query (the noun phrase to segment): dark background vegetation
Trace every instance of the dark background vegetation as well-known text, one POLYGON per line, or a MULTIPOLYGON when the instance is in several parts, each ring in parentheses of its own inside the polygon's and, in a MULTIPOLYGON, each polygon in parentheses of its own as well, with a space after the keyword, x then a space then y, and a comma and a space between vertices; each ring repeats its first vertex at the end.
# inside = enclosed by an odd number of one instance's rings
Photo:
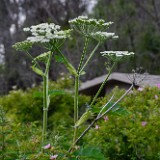
MULTIPOLYGON (((34 25, 45 22, 53 22, 60 25, 64 28, 69 28, 68 20, 76 17, 80 15, 87 15, 90 17, 99 19, 100 18, 104 19, 107 21, 113 21, 114 23, 109 30, 119 35, 119 39, 115 41, 109 41, 103 44, 100 49, 101 51, 106 50, 127 50, 135 52, 136 56, 131 60, 124 64, 116 68, 116 71, 130 72, 132 68, 143 67, 149 74, 160 74, 160 67, 159 63, 160 55, 160 12, 159 14, 160 6, 160 1, 158 0, 95 0, 96 4, 93 8, 89 9, 94 2, 93 0, 88 1, 82 0, 26 0, 0 0, 0 57, 3 57, 3 62, 0 63, 0 94, 5 94, 15 86, 19 88, 24 88, 24 89, 40 82, 41 80, 38 76, 34 74, 30 68, 30 60, 22 53, 18 53, 11 47, 15 42, 25 40, 27 34, 23 32, 22 28, 32 25, 34 25)), ((87 73, 82 80, 91 79, 95 77, 107 73, 104 64, 105 60, 101 57, 98 51, 87 69, 87 73)), ((76 67, 76 65, 82 50, 82 40, 78 38, 73 38, 72 40, 65 43, 63 51, 76 67)), ((56 80, 59 74, 66 71, 63 65, 59 65, 53 59, 52 64, 52 70, 50 73, 50 77, 52 80, 56 80)), ((40 53, 39 48, 37 48, 31 53, 35 56, 40 53)), ((90 47, 94 47, 94 41, 90 47)))

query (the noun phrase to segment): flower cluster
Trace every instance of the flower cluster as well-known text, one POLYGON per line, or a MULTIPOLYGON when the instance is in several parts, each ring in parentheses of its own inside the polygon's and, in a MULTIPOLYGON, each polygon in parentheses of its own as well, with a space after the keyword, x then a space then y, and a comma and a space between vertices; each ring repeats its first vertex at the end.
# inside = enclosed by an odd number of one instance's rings
POLYGON ((100 39, 101 41, 109 38, 114 38, 112 37, 114 33, 109 33, 105 32, 113 22, 106 22, 102 19, 99 20, 95 19, 89 19, 88 17, 84 16, 80 16, 76 18, 69 21, 70 24, 72 28, 76 30, 79 33, 85 36, 91 37, 94 38, 99 41, 100 39))
POLYGON ((92 38, 93 38, 99 41, 103 41, 111 38, 115 39, 113 38, 117 38, 119 37, 115 35, 115 33, 102 32, 98 31, 99 32, 91 33, 92 38))
POLYGON ((101 56, 113 56, 120 57, 134 55, 134 53, 133 52, 123 51, 104 51, 100 53, 103 55, 101 56))
POLYGON ((24 31, 31 32, 31 35, 33 36, 28 37, 27 40, 33 43, 38 42, 43 43, 50 42, 52 40, 64 39, 70 36, 70 34, 71 30, 60 30, 60 26, 53 23, 47 24, 49 23, 43 23, 41 24, 25 28, 24 27, 24 31))
POLYGON ((134 53, 133 52, 123 51, 104 51, 99 53, 103 54, 101 55, 108 58, 112 60, 113 61, 118 61, 122 60, 123 57, 126 57, 134 55, 134 53))
POLYGON ((14 48, 18 51, 27 51, 32 48, 32 43, 28 41, 21 41, 23 42, 18 42, 13 45, 13 49, 14 48))

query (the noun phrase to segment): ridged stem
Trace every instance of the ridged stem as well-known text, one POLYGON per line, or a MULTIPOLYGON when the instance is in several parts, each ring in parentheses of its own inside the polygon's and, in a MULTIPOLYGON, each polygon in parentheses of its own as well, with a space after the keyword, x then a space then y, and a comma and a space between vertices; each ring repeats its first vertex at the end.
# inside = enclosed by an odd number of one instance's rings
POLYGON ((98 43, 90 54, 84 65, 82 67, 80 71, 80 74, 82 72, 90 60, 93 56, 98 47, 99 47, 100 43, 99 41, 98 43))
POLYGON ((113 69, 116 63, 115 61, 114 63, 110 69, 105 79, 98 90, 91 103, 90 106, 92 106, 95 102, 100 93, 104 87, 113 69))
POLYGON ((46 66, 45 73, 43 77, 43 121, 42 136, 42 153, 43 151, 43 147, 45 144, 46 139, 47 135, 47 125, 48 113, 49 101, 48 88, 49 74, 49 70, 52 54, 52 52, 49 56, 48 60, 47 61, 46 66))
POLYGON ((43 147, 45 144, 45 142, 47 134, 47 120, 48 114, 47 116, 48 112, 48 106, 47 108, 48 104, 48 75, 45 75, 43 78, 43 122, 42 137, 42 150, 43 152, 43 147))
POLYGON ((74 102, 74 125, 78 120, 78 94, 79 82, 79 78, 77 75, 75 78, 75 89, 74 102))
POLYGON ((77 137, 78 126, 77 128, 75 124, 76 124, 76 123, 78 120, 79 112, 78 114, 79 109, 78 104, 78 98, 79 84, 80 70, 81 70, 85 55, 87 50, 89 38, 87 37, 85 37, 85 42, 83 51, 80 61, 77 72, 77 74, 79 75, 75 76, 75 88, 74 103, 74 126, 75 126, 74 131, 73 142, 74 143, 77 137))
POLYGON ((85 42, 83 51, 80 61, 77 72, 79 75, 80 73, 84 59, 87 49, 88 45, 89 39, 88 37, 85 37, 85 42))
POLYGON ((86 36, 85 41, 84 47, 83 51, 80 61, 77 72, 77 74, 79 75, 75 76, 75 89, 74 104, 74 128, 75 126, 74 131, 73 142, 72 148, 74 148, 74 145, 76 142, 78 127, 76 127, 76 125, 75 125, 78 120, 78 109, 79 111, 78 104, 78 98, 79 82, 79 78, 81 73, 84 69, 85 67, 88 63, 94 54, 98 47, 100 43, 101 42, 99 42, 90 54, 88 58, 84 64, 83 66, 83 64, 85 55, 87 50, 89 38, 87 37, 86 36))

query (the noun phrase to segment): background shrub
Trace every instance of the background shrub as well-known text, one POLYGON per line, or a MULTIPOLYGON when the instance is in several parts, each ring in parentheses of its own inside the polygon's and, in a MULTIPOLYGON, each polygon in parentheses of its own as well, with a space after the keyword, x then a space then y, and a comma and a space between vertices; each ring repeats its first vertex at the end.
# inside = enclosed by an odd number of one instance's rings
MULTIPOLYGON (((0 104, 2 105, 10 120, 14 120, 16 122, 32 122, 37 121, 41 122, 42 121, 43 99, 43 90, 41 85, 25 91, 21 90, 12 90, 8 95, 0 97, 0 104)), ((67 125, 72 122, 73 116, 73 99, 74 99, 72 91, 73 84, 73 80, 72 77, 68 76, 62 76, 56 81, 50 81, 49 86, 50 91, 49 92, 50 96, 49 117, 49 126, 57 126, 57 124, 63 124, 64 126, 64 122, 67 125)), ((79 102, 81 107, 85 107, 85 103, 89 102, 90 101, 90 97, 81 95, 79 97, 79 102)))
MULTIPOLYGON (((147 87, 140 91, 133 90, 119 105, 127 111, 116 114, 113 112, 107 115, 108 119, 101 119, 88 133, 81 141, 81 145, 89 148, 93 146, 99 149, 97 153, 103 152, 104 156, 109 160, 119 160, 130 159, 135 160, 139 159, 152 160, 152 159, 156 160, 160 159, 160 135, 159 137, 160 129, 160 121, 159 117, 160 113, 160 90, 156 87, 147 87)), ((16 91, 11 91, 9 95, 0 98, 0 104, 3 106, 7 116, 8 122, 4 129, 7 134, 5 136, 5 140, 7 156, 12 158, 32 156, 32 157, 40 151, 41 131, 39 123, 41 123, 42 109, 42 85, 25 91, 20 90, 16 91)), ((65 153, 64 151, 71 145, 67 142, 72 142, 73 118, 73 104, 72 83, 72 79, 68 77, 61 78, 55 82, 50 82, 50 93, 51 99, 49 111, 49 126, 50 130, 48 133, 48 141, 55 149, 53 154, 60 153, 65 153), (67 91, 63 89, 67 87, 67 91)), ((99 98, 94 106, 95 108, 99 108, 105 104, 112 94, 115 94, 114 102, 125 91, 115 88, 112 93, 103 98, 99 98)), ((80 94, 79 100, 81 108, 80 109, 80 113, 86 109, 86 103, 89 103, 90 99, 91 98, 80 94)), ((48 158, 50 153, 45 155, 44 159, 48 158)), ((83 131, 85 125, 79 128, 83 131)), ((88 121, 86 125, 90 122, 88 121)))
MULTIPOLYGON (((159 117, 160 113, 160 90, 156 87, 152 88, 148 87, 143 89, 143 91, 137 91, 135 90, 126 97, 120 104, 120 106, 128 110, 128 114, 121 116, 115 115, 112 113, 108 115, 108 120, 103 119, 98 123, 98 127, 92 129, 89 133, 85 138, 90 143, 87 145, 93 145, 100 146, 107 158, 112 160, 137 159, 146 159, 144 160, 160 159, 160 135, 159 137, 160 129, 160 121, 159 117), (97 139, 98 136, 98 141, 97 139)), ((106 97, 101 99, 97 102, 96 107, 101 106, 106 103, 107 100, 106 97)), ((123 90, 117 88, 113 91, 117 98, 123 90)))

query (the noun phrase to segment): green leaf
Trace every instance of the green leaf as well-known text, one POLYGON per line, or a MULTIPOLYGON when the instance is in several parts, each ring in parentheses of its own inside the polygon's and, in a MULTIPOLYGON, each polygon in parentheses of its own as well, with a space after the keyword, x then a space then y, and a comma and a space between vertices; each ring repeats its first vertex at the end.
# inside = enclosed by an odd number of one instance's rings
MULTIPOLYGON (((109 104, 104 108, 102 113, 103 113, 111 107, 114 103, 113 102, 109 102, 111 103, 107 103, 109 104)), ((101 107, 97 108, 93 108, 92 111, 94 113, 99 113, 102 108, 104 105, 101 107)), ((120 107, 118 103, 117 105, 116 103, 115 108, 120 107)), ((106 102, 105 106, 107 104, 106 102)))
POLYGON ((57 54, 55 54, 54 57, 56 61, 57 62, 64 63, 64 60, 62 56, 57 54))
MULTIPOLYGON (((129 112, 124 108, 122 107, 118 104, 117 104, 111 109, 110 113, 109 111, 108 114, 117 115, 127 115, 131 113, 129 112)), ((109 102, 111 103, 107 103, 109 104, 104 108, 102 113, 103 113, 111 107, 114 103, 115 102, 109 102)), ((92 108, 92 112, 98 114, 103 106, 102 107, 96 108, 92 108)))
POLYGON ((130 114, 131 113, 124 108, 120 107, 118 108, 113 108, 111 114, 116 115, 122 116, 126 116, 130 114))
POLYGON ((39 75, 43 77, 44 75, 43 71, 38 68, 34 65, 30 67, 32 68, 32 70, 39 75))

